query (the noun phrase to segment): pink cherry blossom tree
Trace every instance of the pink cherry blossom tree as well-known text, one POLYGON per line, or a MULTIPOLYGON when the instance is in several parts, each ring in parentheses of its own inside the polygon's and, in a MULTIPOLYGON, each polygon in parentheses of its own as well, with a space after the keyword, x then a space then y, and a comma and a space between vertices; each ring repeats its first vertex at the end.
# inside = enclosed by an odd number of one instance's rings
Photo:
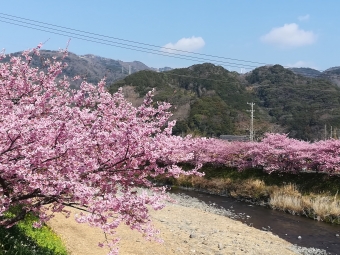
MULTIPOLYGON (((37 48, 23 52, 22 57, 11 57, 9 62, 0 62, 0 225, 10 227, 23 219, 25 215, 32 212, 39 216, 39 221, 34 225, 37 227, 51 218, 54 213, 64 213, 68 216, 67 207, 77 207, 84 211, 75 219, 80 223, 84 222, 102 229, 106 235, 114 235, 119 224, 123 223, 141 232, 148 238, 153 238, 157 232, 152 226, 148 213, 150 209, 161 209, 166 195, 163 188, 153 187, 152 178, 162 174, 176 177, 180 174, 197 174, 198 165, 191 171, 184 172, 176 163, 190 161, 195 155, 189 151, 191 140, 171 136, 172 128, 175 123, 168 120, 170 116, 168 103, 154 103, 150 91, 141 106, 135 107, 125 100, 121 92, 111 95, 106 91, 104 79, 96 86, 83 81, 79 90, 70 89, 69 78, 60 76, 65 65, 54 58, 45 60, 41 69, 31 67, 32 55, 39 55, 40 44, 37 48), (14 207, 18 209, 13 217, 5 217, 6 212, 14 207), (146 187, 150 191, 139 191, 139 187, 146 187)), ((115 245, 116 238, 105 244, 111 246, 111 254, 118 253, 115 245)), ((67 54, 66 49, 60 53, 64 58, 67 54)), ((0 60, 4 58, 2 53, 0 60)))
POLYGON ((322 172, 331 175, 340 174, 340 140, 336 140, 332 139, 324 141, 319 141, 312 143, 290 138, 285 134, 281 134, 267 133, 260 142, 230 142, 216 139, 198 138, 192 139, 191 143, 190 152, 194 152, 194 157, 186 161, 192 164, 198 163, 203 164, 208 164, 223 165, 229 167, 234 167, 240 170, 252 168, 260 168, 267 173, 276 172, 283 172, 298 173, 304 171, 322 172))

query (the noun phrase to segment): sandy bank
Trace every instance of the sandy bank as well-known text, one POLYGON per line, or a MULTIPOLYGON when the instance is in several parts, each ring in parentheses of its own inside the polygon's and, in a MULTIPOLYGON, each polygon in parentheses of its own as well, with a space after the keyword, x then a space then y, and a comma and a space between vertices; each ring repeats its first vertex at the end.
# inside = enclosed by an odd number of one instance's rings
MULTIPOLYGON (((121 239, 119 246, 121 255, 136 255, 187 254, 210 254, 214 255, 235 254, 298 254, 291 249, 293 245, 269 232, 261 231, 229 218, 222 214, 228 214, 228 212, 212 208, 193 199, 180 197, 177 204, 168 204, 163 210, 151 212, 152 217, 154 224, 161 232, 160 237, 164 240, 164 244, 146 241, 137 231, 132 231, 125 226, 121 226, 118 230, 118 235, 121 239)), ((65 242, 67 247, 72 255, 94 255, 107 254, 107 250, 98 247, 98 242, 102 242, 105 238, 99 229, 92 228, 84 224, 77 224, 72 217, 66 220, 63 215, 58 215, 48 223, 62 238, 65 242)), ((72 213, 76 213, 75 209, 72 213)))

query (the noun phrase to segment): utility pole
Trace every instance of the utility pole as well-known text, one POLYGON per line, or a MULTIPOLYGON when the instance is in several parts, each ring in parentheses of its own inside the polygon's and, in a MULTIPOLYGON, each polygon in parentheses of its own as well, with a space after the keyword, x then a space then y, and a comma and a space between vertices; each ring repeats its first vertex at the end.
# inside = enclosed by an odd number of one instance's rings
POLYGON ((327 140, 327 127, 325 123, 324 134, 324 140, 327 140))
POLYGON ((250 136, 249 134, 250 141, 253 141, 254 139, 254 130, 253 125, 254 113, 255 109, 254 111, 253 106, 256 104, 252 102, 253 103, 248 103, 247 101, 247 104, 251 106, 251 110, 246 110, 251 113, 250 131, 250 136))
POLYGON ((331 140, 333 138, 333 134, 332 125, 331 127, 330 136, 331 140))
POLYGON ((335 126, 334 131, 334 139, 337 139, 337 128, 335 126))

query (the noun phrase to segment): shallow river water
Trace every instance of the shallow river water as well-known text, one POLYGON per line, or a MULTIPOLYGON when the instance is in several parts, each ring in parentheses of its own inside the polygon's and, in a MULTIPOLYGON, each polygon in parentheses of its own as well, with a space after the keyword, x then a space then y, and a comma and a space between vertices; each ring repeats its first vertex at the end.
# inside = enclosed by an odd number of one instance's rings
POLYGON ((237 220, 239 220, 258 229, 268 230, 291 243, 299 246, 308 247, 312 247, 326 250, 331 255, 340 254, 340 225, 332 225, 327 223, 315 221, 307 218, 291 215, 283 212, 271 210, 271 209, 261 206, 254 205, 231 198, 194 191, 178 189, 176 190, 172 190, 173 193, 182 193, 196 198, 209 204, 213 203, 218 207, 222 207, 240 216, 237 220))

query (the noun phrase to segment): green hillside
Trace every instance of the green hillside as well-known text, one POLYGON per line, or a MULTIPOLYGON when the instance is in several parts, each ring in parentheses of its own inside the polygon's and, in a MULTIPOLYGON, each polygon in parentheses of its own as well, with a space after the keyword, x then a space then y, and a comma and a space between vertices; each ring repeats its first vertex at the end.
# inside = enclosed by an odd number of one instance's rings
POLYGON ((277 65, 270 67, 261 67, 254 70, 246 78, 250 85, 248 86, 253 86, 255 95, 260 102, 260 106, 267 110, 269 115, 273 117, 272 121, 285 128, 291 137, 307 140, 315 140, 324 139, 325 135, 325 124, 328 128, 326 136, 330 136, 330 127, 332 126, 334 132, 340 125, 340 88, 328 81, 323 79, 313 79, 294 74, 292 71, 285 69, 282 66, 277 65))
POLYGON ((320 140, 331 136, 330 130, 332 125, 332 136, 337 138, 340 126, 340 88, 327 80, 304 77, 278 65, 260 67, 245 75, 241 75, 235 72, 230 72, 222 67, 206 63, 185 68, 172 70, 167 72, 159 73, 151 71, 141 71, 128 76, 124 79, 113 84, 108 89, 113 93, 120 87, 132 87, 137 96, 141 98, 152 88, 156 88, 155 100, 169 102, 173 105, 172 110, 174 114, 174 118, 178 120, 174 130, 174 134, 185 134, 189 133, 211 137, 226 134, 245 135, 249 134, 249 126, 250 118, 248 102, 255 102, 255 118, 254 122, 255 136, 259 137, 266 132, 288 132, 290 137, 306 140, 320 140))
POLYGON ((173 107, 174 118, 178 120, 176 127, 174 129, 174 134, 183 134, 190 133, 207 136, 218 136, 222 134, 248 134, 249 122, 249 115, 246 111, 248 108, 247 102, 254 101, 253 94, 247 90, 247 83, 236 72, 230 72, 222 67, 211 64, 192 65, 190 68, 175 69, 167 72, 159 73, 151 71, 142 71, 129 76, 122 80, 111 85, 109 89, 113 94, 120 87, 133 86, 135 92, 142 98, 152 88, 156 89, 155 101, 166 101, 171 103, 173 107))

